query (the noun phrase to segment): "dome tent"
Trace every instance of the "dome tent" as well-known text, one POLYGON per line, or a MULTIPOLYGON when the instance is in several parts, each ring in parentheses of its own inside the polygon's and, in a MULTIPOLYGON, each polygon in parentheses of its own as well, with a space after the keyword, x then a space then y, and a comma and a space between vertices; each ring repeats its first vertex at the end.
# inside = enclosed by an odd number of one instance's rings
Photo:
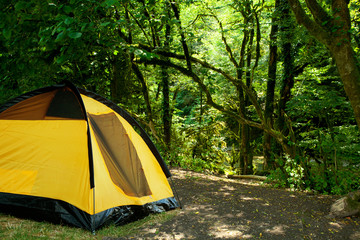
POLYGON ((45 216, 93 231, 108 223, 120 224, 154 212, 161 212, 177 208, 178 204, 167 179, 171 174, 156 148, 146 133, 128 113, 110 101, 94 93, 75 87, 70 81, 60 84, 39 89, 22 95, 0 106, 0 205, 36 214, 40 213, 45 216))

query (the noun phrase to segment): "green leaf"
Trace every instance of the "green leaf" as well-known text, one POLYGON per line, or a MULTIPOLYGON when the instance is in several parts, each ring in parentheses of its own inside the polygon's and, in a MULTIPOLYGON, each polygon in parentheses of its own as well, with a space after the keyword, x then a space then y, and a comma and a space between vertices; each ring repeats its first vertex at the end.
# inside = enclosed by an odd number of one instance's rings
POLYGON ((82 33, 80 32, 71 32, 67 34, 69 35, 68 36, 73 39, 76 39, 81 37, 82 35, 82 33))
POLYGON ((63 55, 61 56, 56 59, 56 63, 60 64, 64 63, 67 59, 65 55, 63 55))
POLYGON ((83 31, 88 27, 88 23, 83 23, 81 26, 81 31, 83 31))
POLYGON ((117 3, 119 2, 116 0, 106 0, 105 3, 108 7, 116 4, 117 3))
POLYGON ((65 37, 66 35, 65 36, 65 31, 63 31, 59 33, 56 38, 55 41, 56 42, 62 41, 65 37))
POLYGON ((103 22, 105 23, 101 23, 100 26, 104 27, 110 24, 110 22, 103 22))
POLYGON ((71 7, 66 5, 66 6, 63 7, 63 11, 67 14, 71 13, 73 10, 71 7))
POLYGON ((11 29, 4 28, 2 32, 4 36, 6 39, 10 39, 11 37, 11 29))
POLYGON ((69 24, 73 23, 74 19, 70 17, 67 17, 64 22, 66 25, 71 25, 69 24))
POLYGON ((16 11, 20 11, 27 8, 28 3, 25 1, 19 1, 19 2, 15 4, 15 7, 16 11))

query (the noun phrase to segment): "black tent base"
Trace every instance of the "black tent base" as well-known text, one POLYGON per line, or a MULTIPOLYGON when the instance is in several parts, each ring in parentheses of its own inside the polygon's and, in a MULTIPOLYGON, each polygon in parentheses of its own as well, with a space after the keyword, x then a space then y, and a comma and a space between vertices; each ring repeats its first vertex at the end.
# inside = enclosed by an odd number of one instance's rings
POLYGON ((29 219, 37 221, 46 221, 52 223, 78 227, 86 229, 93 232, 98 229, 110 224, 121 225, 141 219, 152 213, 158 213, 168 211, 178 207, 178 203, 174 197, 164 199, 140 206, 136 205, 121 206, 115 207, 93 215, 86 213, 70 204, 59 200, 23 195, 4 193, 0 193, 0 212, 21 218, 29 219))
POLYGON ((0 204, 0 213, 3 214, 18 218, 23 219, 31 220, 39 222, 46 222, 54 224, 65 225, 65 226, 74 227, 74 226, 65 222, 61 220, 60 216, 57 215, 44 210, 32 209, 26 207, 9 205, 0 204))

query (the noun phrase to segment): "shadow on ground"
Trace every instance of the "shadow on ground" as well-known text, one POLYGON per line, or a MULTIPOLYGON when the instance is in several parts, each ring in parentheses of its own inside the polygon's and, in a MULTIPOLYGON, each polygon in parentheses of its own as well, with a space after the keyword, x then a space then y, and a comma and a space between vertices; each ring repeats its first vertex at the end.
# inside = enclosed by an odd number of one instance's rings
POLYGON ((293 192, 286 190, 269 188, 256 181, 246 180, 236 180, 196 173, 179 169, 172 169, 173 179, 179 196, 184 208, 177 210, 176 216, 167 222, 144 227, 135 235, 123 239, 317 239, 329 240, 333 239, 350 240, 360 239, 360 218, 346 218, 336 219, 327 217, 331 205, 337 198, 333 196, 311 195, 303 193, 293 192))

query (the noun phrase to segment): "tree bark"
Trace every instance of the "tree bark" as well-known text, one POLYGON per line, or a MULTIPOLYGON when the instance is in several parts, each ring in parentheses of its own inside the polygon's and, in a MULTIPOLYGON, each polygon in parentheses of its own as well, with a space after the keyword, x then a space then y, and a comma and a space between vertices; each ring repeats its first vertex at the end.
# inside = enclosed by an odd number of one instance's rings
POLYGON ((159 138, 156 131, 155 126, 153 119, 152 107, 151 106, 148 89, 145 79, 142 73, 137 65, 133 63, 132 65, 132 69, 135 74, 139 80, 141 84, 142 88, 142 93, 145 101, 146 109, 146 114, 148 121, 148 125, 154 137, 158 140, 159 140, 159 138))
POLYGON ((191 55, 189 51, 185 36, 184 31, 181 25, 180 17, 180 13, 177 4, 178 3, 174 0, 175 1, 170 1, 170 4, 175 16, 176 20, 178 21, 178 25, 180 33, 182 46, 183 48, 186 61, 187 67, 189 71, 192 71, 191 60, 190 61, 191 55))
POLYGON ((290 100, 291 96, 291 90, 294 85, 294 74, 293 76, 294 68, 294 62, 292 40, 293 42, 293 30, 294 26, 292 18, 290 14, 290 9, 286 1, 288 0, 280 0, 281 8, 279 29, 281 33, 281 49, 283 64, 283 75, 281 81, 280 93, 280 97, 278 105, 278 118, 276 123, 278 130, 286 134, 287 129, 286 128, 285 119, 286 103, 290 100))
MULTIPOLYGON (((242 174, 245 174, 247 165, 246 162, 247 151, 246 150, 246 141, 247 141, 245 124, 243 123, 239 123, 239 137, 240 135, 239 142, 240 153, 239 158, 239 167, 242 174)), ((239 63, 236 63, 236 60, 234 59, 235 64, 234 65, 237 69, 237 81, 242 81, 244 63, 244 59, 246 46, 248 43, 248 30, 244 30, 244 36, 242 41, 242 45, 240 53, 240 58, 239 63)), ((246 114, 246 110, 244 90, 242 87, 238 86, 237 89, 238 96, 239 102, 238 112, 240 116, 244 117, 242 118, 247 118, 246 114)), ((229 45, 227 48, 229 53, 231 53, 229 45)), ((232 54, 229 54, 230 58, 232 58, 232 54)))
MULTIPOLYGON (((280 41, 282 57, 283 67, 283 72, 281 80, 280 93, 280 99, 279 99, 277 112, 278 117, 275 123, 275 128, 279 131, 284 135, 287 136, 292 133, 288 126, 289 122, 286 116, 286 103, 290 100, 291 96, 291 91, 294 85, 294 55, 292 43, 293 41, 293 35, 294 23, 292 18, 290 14, 290 9, 287 3, 287 0, 280 0, 280 13, 279 32, 282 32, 280 41)), ((287 147, 290 151, 287 152, 291 158, 294 158, 296 154, 295 144, 287 144, 287 147)), ((294 136, 292 136, 292 140, 294 140, 294 136)))
MULTIPOLYGON (((159 66, 161 67, 161 76, 162 82, 163 98, 162 107, 163 113, 162 117, 163 121, 164 136, 164 140, 165 146, 168 151, 169 152, 171 148, 171 131, 172 119, 170 105, 170 95, 169 80, 170 78, 167 67, 163 66, 159 66)), ((167 51, 169 49, 170 41, 170 37, 171 29, 169 24, 166 24, 165 29, 165 36, 164 47, 167 51)), ((169 58, 165 58, 166 61, 169 61, 169 58)))
MULTIPOLYGON (((132 65, 131 58, 132 60, 132 55, 128 51, 123 49, 119 49, 118 54, 114 58, 112 62, 112 80, 110 84, 111 96, 112 101, 116 103, 121 103, 126 104, 130 90, 131 81, 132 65)), ((131 45, 132 41, 132 32, 130 31, 128 32, 128 36, 126 36, 120 31, 118 31, 119 36, 124 37, 131 45)), ((125 6, 125 17, 129 22, 129 13, 125 6)))
POLYGON ((169 79, 169 76, 167 68, 163 66, 161 66, 161 70, 162 88, 163 95, 162 110, 163 129, 164 131, 164 141, 166 149, 169 150, 171 149, 171 124, 170 103, 169 79))
MULTIPOLYGON (((251 127, 248 125, 243 125, 242 128, 242 135, 241 137, 243 154, 244 158, 244 169, 243 174, 252 174, 253 172, 253 158, 252 151, 250 145, 251 127)), ((250 31, 250 35, 249 42, 247 47, 246 62, 246 75, 245 73, 246 84, 247 88, 251 89, 252 83, 251 74, 251 70, 252 52, 254 36, 255 32, 253 28, 250 31)), ((244 100, 245 110, 244 115, 249 118, 249 115, 247 111, 247 109, 250 105, 249 96, 245 94, 245 102, 244 100)))
POLYGON ((339 46, 335 46, 332 48, 330 50, 335 61, 341 78, 344 85, 344 88, 347 95, 354 111, 355 118, 357 123, 360 130, 360 71, 359 64, 355 58, 355 54, 350 44, 351 43, 345 43, 339 46))
POLYGON ((121 103, 126 104, 130 90, 131 80, 131 72, 132 67, 131 66, 130 55, 125 51, 119 51, 118 55, 116 55, 114 60, 112 63, 112 76, 113 74, 112 80, 110 85, 111 93, 111 99, 116 103, 121 103))
MULTIPOLYGON (((276 0, 275 3, 274 15, 272 18, 272 25, 270 35, 269 54, 268 77, 266 94, 266 98, 264 116, 265 120, 269 126, 273 126, 274 98, 275 86, 276 82, 277 64, 277 57, 278 59, 277 50, 278 50, 277 45, 278 21, 278 9, 280 0, 276 0)), ((264 162, 264 169, 274 169, 273 163, 274 164, 271 160, 271 137, 268 133, 264 132, 263 148, 264 162)))
POLYGON ((355 52, 351 45, 351 39, 350 30, 351 26, 349 9, 347 0, 333 0, 331 7, 333 16, 329 16, 323 8, 314 0, 306 0, 307 7, 310 9, 313 20, 308 16, 298 0, 288 0, 289 3, 296 17, 298 23, 304 26, 315 38, 326 46, 329 50, 336 63, 338 71, 344 85, 345 92, 348 97, 354 111, 355 119, 360 130, 360 65, 356 58, 355 52))

